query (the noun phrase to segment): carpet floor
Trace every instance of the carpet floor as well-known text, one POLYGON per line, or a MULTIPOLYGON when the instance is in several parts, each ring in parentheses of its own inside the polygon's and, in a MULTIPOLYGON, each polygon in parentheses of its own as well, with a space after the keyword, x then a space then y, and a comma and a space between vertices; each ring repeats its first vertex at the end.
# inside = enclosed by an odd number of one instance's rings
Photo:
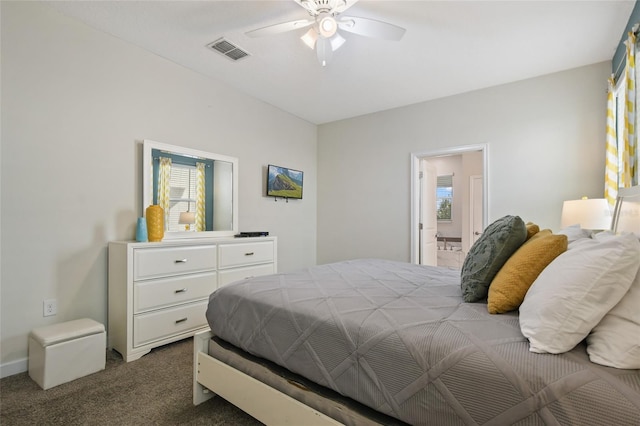
POLYGON ((261 425, 259 422, 218 396, 196 407, 192 403, 193 339, 186 339, 153 350, 138 360, 126 364, 117 352, 107 350, 106 370, 43 391, 25 372, 0 380, 0 425, 99 425, 110 424, 133 425, 261 425))

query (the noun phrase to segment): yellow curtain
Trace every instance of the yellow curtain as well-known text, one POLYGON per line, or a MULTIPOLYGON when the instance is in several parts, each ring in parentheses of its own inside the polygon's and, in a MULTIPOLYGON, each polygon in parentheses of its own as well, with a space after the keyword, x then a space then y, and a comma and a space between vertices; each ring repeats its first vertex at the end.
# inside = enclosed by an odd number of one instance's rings
POLYGON ((622 163, 620 169, 620 187, 629 187, 637 183, 636 166, 635 162, 636 158, 635 150, 636 146, 636 131, 635 127, 636 119, 636 82, 635 55, 636 37, 633 32, 629 32, 626 43, 625 88, 624 122, 621 158, 622 163))
POLYGON ((205 231, 205 196, 206 190, 205 185, 205 163, 196 162, 196 208, 195 221, 196 231, 205 231))
POLYGON ((171 166, 172 163, 170 158, 160 157, 159 165, 158 188, 158 194, 157 198, 159 206, 163 208, 164 212, 164 217, 165 229, 168 229, 169 221, 170 199, 170 188, 171 166))
POLYGON ((605 197, 612 208, 616 200, 618 189, 618 151, 617 146, 616 123, 615 116, 616 104, 614 95, 615 87, 614 76, 609 77, 609 83, 607 97, 606 139, 605 192, 605 197))

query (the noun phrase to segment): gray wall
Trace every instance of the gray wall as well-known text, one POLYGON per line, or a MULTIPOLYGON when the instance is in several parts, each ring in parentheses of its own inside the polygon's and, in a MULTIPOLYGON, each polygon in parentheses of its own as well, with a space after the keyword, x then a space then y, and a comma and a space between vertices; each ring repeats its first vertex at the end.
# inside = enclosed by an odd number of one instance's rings
POLYGON ((542 226, 558 230, 563 200, 582 197, 603 198, 604 136, 607 78, 610 72, 610 61, 563 72, 319 126, 318 137, 318 264, 349 258, 376 257, 410 261, 410 155, 465 145, 487 144, 489 156, 489 222, 508 214, 519 215, 542 226))
POLYGON ((26 369, 27 335, 32 328, 85 316, 107 323, 107 241, 134 238, 135 219, 141 215, 141 140, 146 139, 239 157, 240 230, 265 230, 279 237, 279 269, 286 272, 316 263, 316 126, 145 51, 58 14, 42 4, 27 2, 1 2, 2 71, 1 246, 1 362, 3 375, 26 369), (305 171, 305 200, 276 203, 263 195, 265 168, 269 162, 305 171), (58 316, 42 318, 42 301, 54 297, 58 302, 58 316))

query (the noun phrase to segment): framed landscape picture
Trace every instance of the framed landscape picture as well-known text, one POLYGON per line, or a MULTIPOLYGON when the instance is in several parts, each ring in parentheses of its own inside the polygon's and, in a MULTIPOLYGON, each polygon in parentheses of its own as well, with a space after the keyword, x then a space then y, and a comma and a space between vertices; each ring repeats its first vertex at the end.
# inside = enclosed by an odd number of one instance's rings
POLYGON ((267 180, 267 196, 287 198, 288 199, 302 199, 303 191, 303 172, 301 171, 273 165, 268 165, 267 180))

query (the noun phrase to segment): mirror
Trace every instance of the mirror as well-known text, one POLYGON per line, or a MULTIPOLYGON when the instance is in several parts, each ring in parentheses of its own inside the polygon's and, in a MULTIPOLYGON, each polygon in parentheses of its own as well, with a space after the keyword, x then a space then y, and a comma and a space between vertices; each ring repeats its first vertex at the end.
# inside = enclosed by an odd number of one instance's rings
POLYGON ((165 206, 165 239, 233 236, 238 233, 238 162, 237 158, 165 144, 149 140, 143 140, 143 191, 142 204, 143 216, 148 206, 154 204, 165 206))

